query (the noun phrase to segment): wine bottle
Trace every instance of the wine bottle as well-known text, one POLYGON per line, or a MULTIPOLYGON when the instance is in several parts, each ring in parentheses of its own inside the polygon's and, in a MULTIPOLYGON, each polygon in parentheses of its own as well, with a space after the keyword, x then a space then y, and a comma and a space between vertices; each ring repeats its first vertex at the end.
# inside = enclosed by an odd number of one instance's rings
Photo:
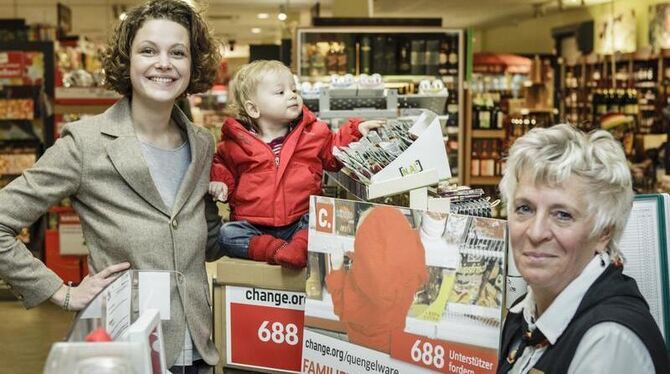
POLYGON ((361 73, 366 74, 371 74, 371 42, 369 36, 363 36, 361 39, 361 73))

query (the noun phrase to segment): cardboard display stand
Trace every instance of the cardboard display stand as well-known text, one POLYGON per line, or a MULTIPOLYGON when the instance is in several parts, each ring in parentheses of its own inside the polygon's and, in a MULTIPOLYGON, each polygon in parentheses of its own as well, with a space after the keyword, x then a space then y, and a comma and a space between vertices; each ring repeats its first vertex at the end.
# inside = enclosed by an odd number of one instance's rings
POLYGON ((260 262, 223 257, 217 264, 217 276, 214 280, 214 340, 221 357, 215 372, 223 373, 223 366, 269 373, 299 372, 302 358, 302 343, 304 312, 306 270, 292 270, 260 262))
POLYGON ((495 374, 502 316, 505 272, 506 225, 504 221, 488 218, 450 214, 435 214, 419 210, 323 197, 312 197, 310 209, 308 278, 306 282, 305 325, 301 371, 308 373, 366 372, 399 373, 437 372, 495 374))
POLYGON ((345 189, 361 200, 368 200, 413 190, 436 184, 440 181, 451 178, 450 167, 441 131, 440 123, 437 114, 427 110, 417 117, 409 132, 417 137, 412 145, 384 168, 372 176, 370 185, 366 185, 349 176, 346 172, 328 173, 333 179, 345 189))

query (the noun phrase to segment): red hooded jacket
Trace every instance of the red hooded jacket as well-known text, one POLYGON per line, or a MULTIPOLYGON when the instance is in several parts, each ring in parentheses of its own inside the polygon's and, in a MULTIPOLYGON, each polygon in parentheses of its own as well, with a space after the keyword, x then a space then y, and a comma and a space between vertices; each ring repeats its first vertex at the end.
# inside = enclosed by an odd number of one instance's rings
POLYGON ((373 207, 355 233, 353 263, 349 272, 342 269, 331 271, 325 278, 327 288, 332 297, 334 312, 345 327, 350 342, 383 352, 390 353, 391 337, 394 331, 402 332, 405 327, 406 316, 417 291, 428 279, 425 261, 425 251, 417 231, 412 229, 404 215, 396 208, 381 206, 373 207))
POLYGON ((342 166, 332 153, 332 146, 343 146, 360 139, 361 135, 357 128, 361 120, 352 120, 342 125, 337 133, 333 133, 325 123, 318 121, 314 114, 306 108, 303 109, 302 119, 286 136, 278 159, 276 159, 269 145, 233 118, 227 118, 223 124, 221 141, 218 145, 211 170, 211 180, 225 183, 229 190, 228 199, 231 209, 231 220, 246 220, 253 224, 277 227, 292 224, 309 211, 309 195, 321 193, 323 169, 338 171, 342 166))

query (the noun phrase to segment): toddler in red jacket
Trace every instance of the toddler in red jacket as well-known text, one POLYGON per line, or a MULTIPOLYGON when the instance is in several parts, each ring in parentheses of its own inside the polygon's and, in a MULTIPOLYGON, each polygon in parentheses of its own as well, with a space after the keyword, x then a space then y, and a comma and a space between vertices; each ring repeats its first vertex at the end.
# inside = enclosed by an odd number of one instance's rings
POLYGON ((294 268, 302 268, 306 266, 309 195, 320 194, 323 169, 337 171, 341 166, 332 153, 333 146, 343 146, 358 139, 370 130, 382 125, 382 121, 369 121, 351 120, 341 126, 337 133, 333 133, 325 123, 317 120, 314 114, 304 107, 291 71, 279 61, 262 60, 243 66, 232 80, 228 108, 230 116, 223 124, 221 140, 214 155, 209 191, 216 199, 229 202, 231 210, 231 222, 223 224, 218 241, 224 254, 234 257, 246 258, 294 268))

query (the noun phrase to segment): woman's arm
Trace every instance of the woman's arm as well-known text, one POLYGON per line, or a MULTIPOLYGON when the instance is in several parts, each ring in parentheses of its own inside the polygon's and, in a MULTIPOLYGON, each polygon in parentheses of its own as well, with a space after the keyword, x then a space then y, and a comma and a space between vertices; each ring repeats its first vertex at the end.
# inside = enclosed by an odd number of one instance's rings
POLYGON ((582 337, 568 370, 569 374, 586 373, 654 373, 655 371, 651 357, 644 344, 634 332, 626 327, 615 322, 604 322, 591 327, 582 337))
POLYGON ((21 241, 15 238, 22 228, 30 226, 52 206, 64 198, 75 194, 80 186, 83 165, 82 146, 73 132, 66 125, 61 136, 53 146, 49 148, 33 167, 29 169, 0 191, 0 254, 0 275, 11 287, 13 291, 27 308, 33 307, 48 299, 63 286, 63 281, 32 254, 21 241))

